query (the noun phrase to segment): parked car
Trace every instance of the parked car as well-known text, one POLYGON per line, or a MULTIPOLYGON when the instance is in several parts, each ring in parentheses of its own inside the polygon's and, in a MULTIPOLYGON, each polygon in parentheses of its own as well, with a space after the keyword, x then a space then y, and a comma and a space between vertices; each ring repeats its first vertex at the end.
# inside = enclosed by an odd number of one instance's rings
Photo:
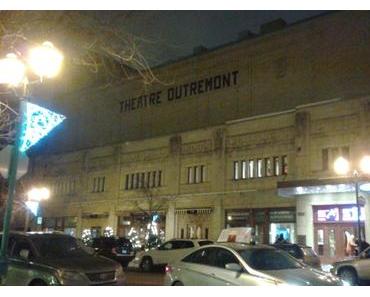
POLYGON ((338 276, 345 282, 349 285, 356 285, 362 282, 370 282, 370 247, 369 247, 357 256, 353 257, 354 258, 334 263, 331 271, 333 274, 338 276))
POLYGON ((147 272, 151 271, 155 265, 165 265, 175 260, 183 255, 190 249, 195 248, 209 244, 212 244, 212 241, 205 239, 174 239, 164 243, 157 248, 146 251, 138 252, 134 260, 129 263, 129 267, 136 268, 140 268, 142 271, 147 272))
POLYGON ((273 285, 312 285, 317 286, 322 285, 327 286, 342 285, 340 279, 330 274, 307 266, 302 264, 296 259, 283 251, 267 245, 254 245, 238 243, 220 243, 199 248, 184 257, 180 260, 166 266, 165 285, 188 285, 192 286, 197 285, 273 285))
POLYGON ((33 233, 11 232, 9 237, 8 252, 9 264, 6 276, 1 282, 5 285, 111 285, 124 284, 125 280, 125 276, 121 265, 114 261, 97 255, 74 237, 60 233, 33 233))
POLYGON ((123 238, 109 237, 99 237, 93 239, 91 247, 95 250, 97 254, 114 260, 120 263, 123 267, 127 267, 129 262, 135 257, 135 253, 132 245, 129 239, 122 237, 123 238))
POLYGON ((321 269, 321 262, 319 257, 311 247, 303 245, 288 243, 280 243, 272 245, 274 246, 274 247, 285 251, 295 258, 302 261, 303 263, 315 268, 320 269, 321 269))

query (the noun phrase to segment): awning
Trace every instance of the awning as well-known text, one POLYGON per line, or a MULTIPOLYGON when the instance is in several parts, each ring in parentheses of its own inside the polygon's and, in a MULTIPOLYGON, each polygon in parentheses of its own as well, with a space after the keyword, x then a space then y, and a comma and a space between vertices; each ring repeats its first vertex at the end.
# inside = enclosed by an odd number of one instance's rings
POLYGON ((187 208, 185 209, 176 209, 175 212, 177 214, 208 214, 212 213, 212 208, 187 208))
MULTIPOLYGON (((355 192, 355 186, 356 180, 353 178, 328 178, 324 179, 299 180, 278 182, 277 185, 278 191, 278 195, 284 197, 290 197, 304 195, 320 194, 339 193, 346 193, 355 192)), ((365 192, 370 192, 370 178, 365 177, 357 179, 359 186, 360 191, 365 192)))

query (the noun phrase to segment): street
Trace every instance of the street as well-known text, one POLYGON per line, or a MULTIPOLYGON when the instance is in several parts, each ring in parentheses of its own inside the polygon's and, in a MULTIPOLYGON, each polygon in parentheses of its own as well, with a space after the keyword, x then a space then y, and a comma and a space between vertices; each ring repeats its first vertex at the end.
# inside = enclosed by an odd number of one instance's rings
POLYGON ((132 286, 159 286, 163 285, 164 279, 165 274, 164 274, 163 270, 158 269, 153 272, 149 273, 144 273, 136 270, 127 269, 129 270, 125 270, 127 279, 127 285, 132 286))

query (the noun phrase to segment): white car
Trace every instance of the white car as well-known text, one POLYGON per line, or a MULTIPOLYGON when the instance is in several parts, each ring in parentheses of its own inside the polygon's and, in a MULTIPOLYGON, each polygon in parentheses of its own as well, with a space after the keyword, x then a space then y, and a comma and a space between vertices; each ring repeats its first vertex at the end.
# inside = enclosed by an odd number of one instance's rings
POLYGON ((212 244, 212 241, 205 239, 173 239, 164 243, 160 246, 158 248, 143 252, 138 252, 133 260, 129 264, 129 268, 140 268, 143 272, 148 272, 152 270, 154 265, 165 265, 173 262, 179 259, 191 249, 197 248, 205 245, 212 244))
POLYGON ((248 286, 263 285, 304 285, 323 286, 343 285, 339 278, 332 275, 315 269, 305 265, 284 251, 265 245, 255 245, 236 243, 221 243, 198 248, 176 262, 166 266, 166 270, 165 285, 178 285, 201 286, 209 285, 213 286, 238 285, 248 286))

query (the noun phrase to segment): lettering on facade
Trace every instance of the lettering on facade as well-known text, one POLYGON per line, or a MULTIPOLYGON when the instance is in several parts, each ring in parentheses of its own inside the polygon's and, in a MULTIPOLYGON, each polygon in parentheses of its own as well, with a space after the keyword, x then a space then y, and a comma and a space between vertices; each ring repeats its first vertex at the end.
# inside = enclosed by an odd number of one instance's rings
POLYGON ((181 152, 183 155, 188 154, 203 153, 210 152, 212 149, 212 145, 211 141, 202 141, 200 142, 185 144, 182 145, 181 152))
POLYGON ((161 105, 163 101, 172 102, 192 96, 199 95, 217 90, 231 87, 237 85, 239 72, 238 70, 194 81, 168 88, 163 92, 162 90, 127 99, 120 101, 120 113, 133 111, 151 106, 161 105))

